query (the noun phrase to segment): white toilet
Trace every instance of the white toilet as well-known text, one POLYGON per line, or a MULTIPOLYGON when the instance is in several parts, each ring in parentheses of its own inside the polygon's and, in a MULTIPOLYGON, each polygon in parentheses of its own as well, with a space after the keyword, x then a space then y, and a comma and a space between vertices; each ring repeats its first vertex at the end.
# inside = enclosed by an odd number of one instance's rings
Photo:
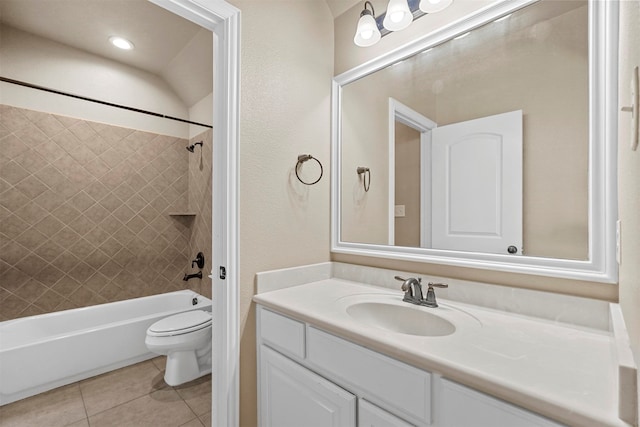
POLYGON ((164 380, 168 385, 175 386, 198 378, 211 372, 212 364, 211 344, 212 336, 212 316, 211 312, 200 310, 195 310, 174 315, 157 321, 148 328, 145 343, 148 349, 154 353, 167 356, 164 380))

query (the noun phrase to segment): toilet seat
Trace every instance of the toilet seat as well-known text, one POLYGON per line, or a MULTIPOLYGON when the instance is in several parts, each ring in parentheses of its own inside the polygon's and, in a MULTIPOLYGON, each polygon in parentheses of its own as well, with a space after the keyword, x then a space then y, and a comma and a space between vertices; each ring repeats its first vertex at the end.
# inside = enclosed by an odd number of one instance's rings
POLYGON ((195 310, 174 315, 160 320, 151 325, 147 331, 147 335, 155 337, 173 336, 186 334, 200 330, 211 326, 212 320, 211 313, 200 310, 195 310))

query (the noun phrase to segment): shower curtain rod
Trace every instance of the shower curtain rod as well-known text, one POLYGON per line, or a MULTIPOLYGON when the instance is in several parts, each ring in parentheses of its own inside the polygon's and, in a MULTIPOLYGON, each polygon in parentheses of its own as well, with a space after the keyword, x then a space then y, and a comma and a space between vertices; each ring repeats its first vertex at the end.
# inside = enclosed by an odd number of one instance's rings
POLYGON ((57 90, 21 81, 3 77, 0 76, 0 81, 35 89, 82 100, 117 108, 167 119, 200 126, 212 129, 213 127, 210 125, 187 120, 161 114, 149 111, 95 99, 57 90))

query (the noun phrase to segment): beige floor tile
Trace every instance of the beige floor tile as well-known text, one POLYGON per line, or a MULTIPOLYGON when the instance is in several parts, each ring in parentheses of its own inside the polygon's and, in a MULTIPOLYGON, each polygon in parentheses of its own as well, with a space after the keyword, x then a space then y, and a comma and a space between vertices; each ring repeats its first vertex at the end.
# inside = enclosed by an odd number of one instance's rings
POLYGON ((212 416, 211 412, 208 413, 203 415, 199 417, 201 422, 202 422, 205 427, 212 427, 212 416))
POLYGON ((89 424, 88 420, 86 417, 85 419, 75 422, 64 427, 90 427, 89 424))
POLYGON ((179 386, 174 387, 180 396, 195 413, 199 416, 208 412, 211 412, 212 403, 211 380, 211 375, 207 375, 203 377, 179 386))
POLYGON ((88 416, 93 415, 161 389, 169 387, 163 382, 163 375, 151 361, 141 363, 110 372, 91 379, 80 381, 80 388, 88 416))
POLYGON ((194 419, 195 415, 184 402, 180 398, 176 392, 172 390, 166 390, 162 392, 162 399, 157 399, 155 393, 143 396, 90 417, 89 420, 91 427, 99 427, 103 426, 108 427, 118 426, 153 427, 163 426, 170 427, 179 426, 188 422, 194 419))
POLYGON ((166 367, 166 356, 161 356, 153 359, 151 359, 154 364, 159 370, 164 371, 166 367))
POLYGON ((86 414, 81 395, 79 385, 76 383, 0 407, 0 427, 7 427, 17 426, 24 427, 38 427, 45 426, 50 427, 65 426, 79 420, 86 419, 86 414))
POLYGON ((179 427, 203 427, 203 425, 199 419, 197 417, 189 422, 179 427))

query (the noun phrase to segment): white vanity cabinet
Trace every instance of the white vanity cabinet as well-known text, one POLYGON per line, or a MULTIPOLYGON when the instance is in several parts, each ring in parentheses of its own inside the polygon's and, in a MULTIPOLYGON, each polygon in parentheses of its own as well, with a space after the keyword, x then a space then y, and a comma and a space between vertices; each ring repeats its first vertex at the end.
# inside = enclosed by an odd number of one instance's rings
POLYGON ((502 426, 517 427, 562 427, 561 425, 500 400, 445 379, 441 379, 439 383, 438 398, 439 398, 438 425, 445 427, 467 426, 488 427, 498 427, 502 426))
POLYGON ((561 425, 520 408, 376 352, 307 324, 258 305, 257 310, 259 421, 261 427, 306 427, 317 426, 400 427, 415 426, 428 427, 561 427, 561 425))
POLYGON ((316 374, 266 346, 262 346, 260 367, 261 391, 260 397, 261 405, 260 421, 262 427, 356 427, 356 396, 348 392, 316 374))

